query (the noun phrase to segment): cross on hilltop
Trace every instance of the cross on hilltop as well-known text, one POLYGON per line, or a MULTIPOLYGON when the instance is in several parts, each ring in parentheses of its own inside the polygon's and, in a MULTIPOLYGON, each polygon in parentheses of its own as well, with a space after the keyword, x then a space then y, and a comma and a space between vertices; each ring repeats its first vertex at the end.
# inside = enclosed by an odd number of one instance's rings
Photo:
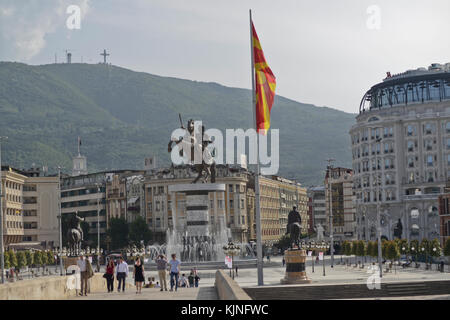
POLYGON ((103 53, 99 54, 104 57, 104 64, 108 63, 106 61, 106 57, 110 55, 110 53, 109 55, 106 51, 106 49, 104 49, 103 53))

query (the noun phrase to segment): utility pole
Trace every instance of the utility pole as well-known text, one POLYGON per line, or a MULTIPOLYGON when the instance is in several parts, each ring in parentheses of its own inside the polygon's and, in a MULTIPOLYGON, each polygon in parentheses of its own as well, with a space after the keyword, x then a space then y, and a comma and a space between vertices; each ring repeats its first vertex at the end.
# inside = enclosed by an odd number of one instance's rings
POLYGON ((330 232, 330 244, 331 264, 331 268, 335 267, 334 266, 334 238, 333 240, 334 235, 333 224, 332 195, 332 185, 331 181, 332 167, 332 163, 336 160, 331 158, 326 160, 328 163, 328 168, 327 166, 328 174, 329 189, 330 199, 330 220, 329 224, 330 232))
POLYGON ((3 202, 2 200, 4 196, 2 185, 2 167, 1 148, 1 144, 2 140, 6 140, 9 138, 4 136, 0 136, 0 232, 1 262, 1 280, 3 285, 5 283, 4 274, 5 265, 4 260, 4 243, 3 239, 4 235, 4 229, 3 224, 4 226, 3 213, 3 202))

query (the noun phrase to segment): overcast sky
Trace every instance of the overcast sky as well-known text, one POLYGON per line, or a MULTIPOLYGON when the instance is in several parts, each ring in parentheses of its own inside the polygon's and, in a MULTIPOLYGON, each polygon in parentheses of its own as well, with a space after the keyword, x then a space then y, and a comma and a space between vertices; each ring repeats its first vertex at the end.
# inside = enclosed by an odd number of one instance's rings
POLYGON ((227 86, 251 88, 248 8, 252 9, 254 23, 269 65, 277 78, 277 94, 302 102, 331 107, 348 112, 357 112, 361 98, 370 87, 383 79, 387 70, 396 73, 419 67, 425 67, 434 62, 443 63, 450 62, 450 0, 278 0, 99 0, 0 0, 0 61, 18 61, 30 64, 53 64, 56 52, 59 62, 63 61, 65 48, 73 51, 72 62, 98 63, 103 59, 99 54, 104 49, 111 53, 109 60, 112 64, 142 72, 208 82, 216 82, 227 86), (81 9, 81 29, 69 30, 66 25, 67 15, 66 10, 69 5, 78 5, 81 9))

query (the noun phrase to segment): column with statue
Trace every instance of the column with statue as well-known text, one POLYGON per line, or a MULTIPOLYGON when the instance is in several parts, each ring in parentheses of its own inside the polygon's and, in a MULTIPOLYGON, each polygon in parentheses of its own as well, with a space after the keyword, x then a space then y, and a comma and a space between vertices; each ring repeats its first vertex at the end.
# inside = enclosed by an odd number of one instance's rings
POLYGON ((286 264, 286 268, 285 277, 281 281, 282 284, 302 284, 311 283, 311 281, 306 274, 306 250, 300 248, 300 238, 302 229, 301 226, 301 217, 295 205, 290 213, 289 211, 288 219, 287 232, 290 236, 290 248, 284 252, 286 264))

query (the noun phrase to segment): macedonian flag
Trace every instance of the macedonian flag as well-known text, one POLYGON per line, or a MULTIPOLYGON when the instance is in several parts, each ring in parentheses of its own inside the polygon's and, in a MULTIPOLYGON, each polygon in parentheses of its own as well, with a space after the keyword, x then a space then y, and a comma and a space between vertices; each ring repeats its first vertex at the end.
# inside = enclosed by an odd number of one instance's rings
POLYGON ((252 21, 252 32, 253 46, 254 62, 256 86, 256 124, 258 133, 266 134, 268 129, 270 128, 270 113, 274 101, 276 84, 276 79, 274 75, 266 62, 262 48, 252 21))

